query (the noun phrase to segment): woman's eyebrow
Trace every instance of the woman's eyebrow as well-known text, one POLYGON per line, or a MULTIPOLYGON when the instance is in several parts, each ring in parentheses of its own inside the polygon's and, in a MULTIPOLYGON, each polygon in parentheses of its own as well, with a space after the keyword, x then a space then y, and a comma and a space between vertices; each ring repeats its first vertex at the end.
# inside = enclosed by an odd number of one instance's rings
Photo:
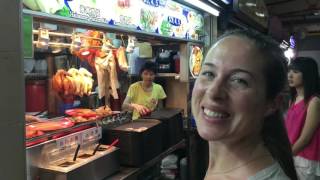
POLYGON ((248 71, 244 69, 236 68, 237 69, 232 69, 230 74, 233 74, 241 72, 242 73, 248 74, 251 78, 255 79, 255 77, 252 72, 248 71))
MULTIPOLYGON (((248 74, 250 77, 256 80, 256 79, 253 73, 247 70, 239 68, 234 68, 236 69, 232 69, 230 73, 231 74, 239 73, 239 72, 248 74)), ((218 67, 213 63, 211 62, 204 62, 203 66, 208 66, 215 69, 216 68, 218 67)))
POLYGON ((207 66, 209 66, 215 68, 216 68, 216 65, 210 62, 206 62, 202 65, 207 66))
POLYGON ((251 72, 244 69, 236 68, 238 69, 232 69, 231 74, 237 73, 242 72, 240 73, 245 73, 252 77, 253 79, 254 77, 254 76, 251 72))

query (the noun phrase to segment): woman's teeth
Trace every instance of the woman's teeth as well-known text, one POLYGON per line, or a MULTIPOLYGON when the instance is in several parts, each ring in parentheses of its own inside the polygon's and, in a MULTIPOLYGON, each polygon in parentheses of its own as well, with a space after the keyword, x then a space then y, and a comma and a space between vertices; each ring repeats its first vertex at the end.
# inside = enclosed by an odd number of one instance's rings
POLYGON ((213 111, 210 110, 205 108, 204 110, 204 114, 208 116, 208 117, 217 118, 224 118, 228 117, 228 114, 226 113, 217 112, 213 111))

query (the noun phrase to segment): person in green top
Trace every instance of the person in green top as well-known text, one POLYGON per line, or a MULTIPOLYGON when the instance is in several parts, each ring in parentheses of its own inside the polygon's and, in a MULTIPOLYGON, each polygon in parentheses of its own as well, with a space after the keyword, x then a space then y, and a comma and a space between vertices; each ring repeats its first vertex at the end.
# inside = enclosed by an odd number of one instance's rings
POLYGON ((122 106, 122 109, 125 110, 133 111, 133 115, 132 119, 134 120, 140 118, 138 117, 144 116, 150 113, 158 107, 163 107, 162 100, 166 98, 166 95, 161 85, 154 83, 155 76, 156 74, 156 70, 155 63, 151 62, 146 62, 140 71, 140 75, 143 80, 133 83, 129 88, 127 94, 122 106))

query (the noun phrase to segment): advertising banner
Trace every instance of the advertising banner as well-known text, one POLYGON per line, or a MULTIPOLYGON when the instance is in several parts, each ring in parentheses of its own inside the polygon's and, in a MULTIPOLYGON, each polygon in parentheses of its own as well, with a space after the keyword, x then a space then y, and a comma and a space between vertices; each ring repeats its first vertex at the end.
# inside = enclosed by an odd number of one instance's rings
POLYGON ((72 1, 64 0, 23 0, 24 5, 31 10, 68 17, 87 20, 91 22, 95 22, 129 28, 158 34, 169 37, 174 37, 198 40, 199 34, 203 33, 204 20, 202 13, 186 6, 171 0, 90 0, 70 0, 72 1))

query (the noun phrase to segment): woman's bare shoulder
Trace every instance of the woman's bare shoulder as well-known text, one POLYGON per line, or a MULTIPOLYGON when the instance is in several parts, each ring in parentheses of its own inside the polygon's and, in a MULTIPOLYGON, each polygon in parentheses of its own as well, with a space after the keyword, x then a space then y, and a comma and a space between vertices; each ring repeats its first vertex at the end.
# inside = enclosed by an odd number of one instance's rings
POLYGON ((312 98, 309 103, 309 107, 314 107, 319 108, 320 106, 320 97, 316 96, 312 98))

